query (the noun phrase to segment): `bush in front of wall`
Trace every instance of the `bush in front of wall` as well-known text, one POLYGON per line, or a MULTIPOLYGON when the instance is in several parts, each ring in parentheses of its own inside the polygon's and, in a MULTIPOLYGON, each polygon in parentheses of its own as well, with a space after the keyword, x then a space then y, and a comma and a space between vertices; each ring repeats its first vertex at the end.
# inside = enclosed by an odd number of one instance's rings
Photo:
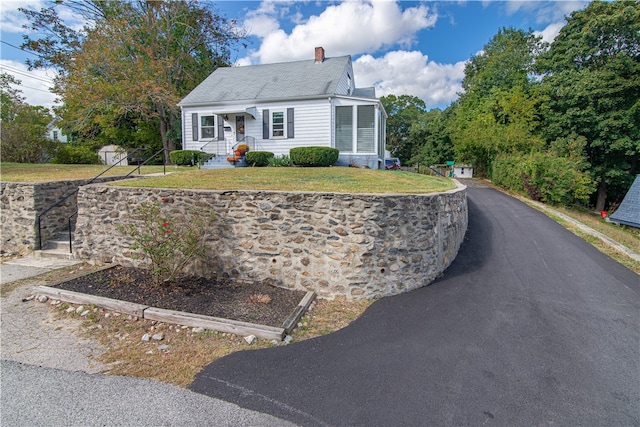
POLYGON ((170 157, 171 161, 174 165, 181 166, 192 166, 198 164, 202 164, 215 155, 206 153, 196 150, 175 150, 170 153, 170 157))
POLYGON ((312 147, 298 147, 290 149, 290 155, 292 163, 297 166, 310 167, 327 167, 332 165, 337 162, 339 155, 339 149, 328 147, 310 146, 312 147))
POLYGON ((246 153, 246 160, 249 165, 253 167, 264 167, 269 165, 270 159, 274 157, 274 153, 265 151, 251 151, 246 153))
POLYGON ((100 156, 91 147, 83 145, 61 144, 57 150, 51 162, 55 164, 100 164, 101 162, 100 156))
POLYGON ((202 208, 193 207, 181 213, 173 211, 170 205, 173 201, 164 197, 157 201, 150 201, 139 204, 128 218, 126 223, 117 225, 116 229, 124 235, 130 238, 133 243, 129 248, 135 252, 132 257, 148 261, 155 285, 160 285, 174 280, 181 274, 189 263, 205 255, 206 230, 213 219, 214 215, 202 208))

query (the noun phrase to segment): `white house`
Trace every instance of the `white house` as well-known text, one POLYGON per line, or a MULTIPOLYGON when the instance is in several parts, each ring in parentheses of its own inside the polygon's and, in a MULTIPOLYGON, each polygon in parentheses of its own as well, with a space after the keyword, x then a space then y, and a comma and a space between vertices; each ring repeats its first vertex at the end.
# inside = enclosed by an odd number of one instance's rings
POLYGON ((325 146, 340 149, 338 165, 355 165, 382 169, 385 150, 386 113, 373 88, 356 88, 350 55, 328 59, 323 48, 315 48, 315 59, 283 63, 218 68, 179 103, 182 113, 182 144, 184 149, 200 150, 220 156, 231 154, 237 144, 247 143, 252 150, 269 151, 277 155, 288 154, 291 148, 305 146, 325 146))
POLYGON ((58 141, 63 143, 67 143, 67 136, 63 134, 61 129, 56 125, 60 119, 56 118, 49 123, 46 128, 46 137, 53 141, 58 141))

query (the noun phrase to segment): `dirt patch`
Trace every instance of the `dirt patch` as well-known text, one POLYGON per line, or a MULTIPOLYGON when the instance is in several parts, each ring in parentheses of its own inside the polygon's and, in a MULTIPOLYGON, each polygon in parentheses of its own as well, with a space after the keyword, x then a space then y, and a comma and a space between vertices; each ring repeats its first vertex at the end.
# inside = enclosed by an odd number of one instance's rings
POLYGON ((251 282, 229 279, 209 279, 194 277, 185 277, 159 285, 154 283, 148 270, 136 268, 117 266, 55 285, 57 288, 146 305, 154 307, 278 327, 281 327, 283 323, 304 297, 305 292, 279 288, 259 282, 251 282))

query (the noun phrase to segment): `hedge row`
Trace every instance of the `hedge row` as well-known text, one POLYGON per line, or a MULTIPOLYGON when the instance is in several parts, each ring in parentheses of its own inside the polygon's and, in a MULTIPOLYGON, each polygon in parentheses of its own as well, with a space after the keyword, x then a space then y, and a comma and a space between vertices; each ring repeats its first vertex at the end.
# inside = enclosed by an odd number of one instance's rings
POLYGON ((563 157, 558 157, 548 153, 534 153, 527 155, 517 154, 503 155, 499 156, 494 160, 492 177, 493 183, 516 192, 528 195, 531 199, 554 205, 568 205, 587 202, 590 195, 594 190, 594 185, 588 173, 583 170, 583 165, 578 161, 563 157))
POLYGON ((269 165, 270 158, 274 158, 274 153, 265 151, 250 151, 246 153, 246 159, 247 163, 251 166, 258 167, 263 167, 269 165))
POLYGON ((290 157, 294 165, 306 167, 327 167, 332 165, 337 162, 339 155, 339 150, 335 148, 314 146, 310 147, 298 147, 290 149, 290 157))

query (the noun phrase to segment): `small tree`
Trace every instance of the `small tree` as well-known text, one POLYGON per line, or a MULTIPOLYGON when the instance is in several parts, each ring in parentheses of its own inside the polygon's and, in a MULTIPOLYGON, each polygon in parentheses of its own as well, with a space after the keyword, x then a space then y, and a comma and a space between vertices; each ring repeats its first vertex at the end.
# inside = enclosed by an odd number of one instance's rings
POLYGON ((130 237, 134 242, 130 248, 138 252, 136 256, 144 260, 149 260, 155 284, 161 284, 176 279, 183 271, 189 262, 205 254, 205 235, 203 231, 213 217, 212 213, 193 207, 178 215, 169 211, 166 205, 168 199, 162 198, 161 202, 144 202, 137 208, 132 216, 134 222, 116 227, 120 232, 130 237))
POLYGON ((0 151, 2 155, 2 161, 8 162, 31 163, 39 163, 47 161, 53 154, 58 143, 46 138, 47 125, 52 119, 47 108, 40 106, 34 106, 27 104, 20 90, 13 89, 11 85, 20 85, 21 81, 3 72, 0 76, 0 151))

